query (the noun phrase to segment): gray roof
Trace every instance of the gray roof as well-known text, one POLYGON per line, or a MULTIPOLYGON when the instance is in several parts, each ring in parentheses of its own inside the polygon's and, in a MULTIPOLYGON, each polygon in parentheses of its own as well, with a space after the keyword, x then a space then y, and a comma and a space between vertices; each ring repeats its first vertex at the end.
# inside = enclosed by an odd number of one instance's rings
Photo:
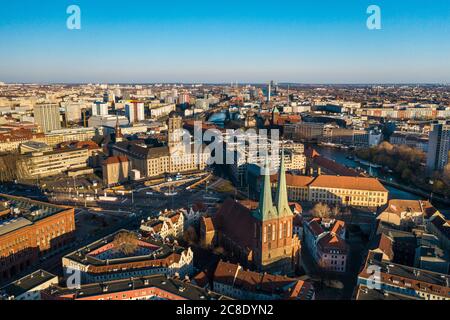
POLYGON ((80 289, 68 289, 57 286, 53 286, 45 291, 53 296, 60 296, 73 294, 77 299, 110 293, 118 293, 126 291, 152 287, 155 287, 159 289, 189 300, 229 300, 229 298, 217 293, 203 289, 192 284, 172 278, 168 278, 163 275, 153 275, 140 278, 135 278, 98 283, 92 284, 82 285, 80 289))
POLYGON ((13 218, 1 221, 0 222, 0 236, 16 230, 21 228, 32 224, 32 222, 22 217, 17 217, 19 218, 13 218))
POLYGON ((17 297, 50 280, 58 276, 43 270, 38 270, 30 274, 11 283, 0 289, 0 293, 6 294, 11 297, 12 296, 17 297))

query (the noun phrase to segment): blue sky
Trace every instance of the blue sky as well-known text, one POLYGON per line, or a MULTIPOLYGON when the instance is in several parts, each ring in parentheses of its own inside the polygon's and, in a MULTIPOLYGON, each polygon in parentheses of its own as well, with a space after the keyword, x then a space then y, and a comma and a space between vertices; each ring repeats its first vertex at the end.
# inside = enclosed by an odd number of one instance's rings
POLYGON ((100 0, 70 0, 12 1, 0 0, 0 81, 15 82, 238 82, 264 82, 273 79, 279 82, 322 83, 388 83, 450 82, 450 1, 446 0, 363 0, 269 1, 259 0, 173 1, 135 0, 124 1, 100 0), (373 3, 380 6, 382 14, 382 30, 371 30, 366 29, 366 8, 373 3), (82 30, 67 30, 66 25, 66 8, 74 3, 81 8, 82 30))

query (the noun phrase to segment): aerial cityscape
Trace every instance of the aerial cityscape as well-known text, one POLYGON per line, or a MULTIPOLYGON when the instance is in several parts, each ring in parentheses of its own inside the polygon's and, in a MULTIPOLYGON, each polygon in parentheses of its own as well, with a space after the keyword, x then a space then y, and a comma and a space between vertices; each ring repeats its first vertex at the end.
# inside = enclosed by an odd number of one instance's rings
MULTIPOLYGON (((14 15, 0 24, 0 36, 8 40, 10 49, 0 52, 0 175, 0 300, 81 300, 194 300, 198 301, 285 300, 450 300, 450 45, 442 44, 447 60, 427 56, 405 57, 405 65, 398 66, 398 51, 385 65, 367 58, 367 78, 352 72, 352 54, 328 74, 320 66, 321 52, 308 68, 294 65, 289 56, 278 72, 270 72, 279 62, 267 61, 267 71, 260 62, 278 51, 262 52, 254 64, 245 65, 253 49, 243 55, 243 60, 233 65, 225 56, 222 64, 214 46, 208 56, 209 38, 202 49, 197 42, 173 53, 173 44, 161 47, 165 40, 155 46, 168 54, 154 53, 159 63, 139 66, 142 52, 133 57, 128 50, 151 50, 132 36, 124 43, 123 20, 115 30, 106 22, 93 24, 94 5, 80 0, 78 5, 60 4, 62 30, 49 34, 56 18, 52 13, 47 26, 30 17, 23 4, 6 4, 14 15), (57 44, 64 31, 76 43, 72 53, 46 47, 50 37, 57 44), (106 24, 117 41, 87 39, 91 28, 103 38, 106 24), (411 72, 391 78, 402 67, 411 68, 411 72), (185 66, 176 58, 168 63, 173 55, 186 55, 185 66), (130 58, 113 62, 119 51, 130 58), (314 66, 323 79, 308 75, 314 66), (12 28, 25 28, 29 23, 30 35, 12 28), (190 66, 191 50, 199 51, 190 66), (64 57, 76 64, 63 65, 64 57)), ((362 6, 361 21, 363 32, 385 32, 389 38, 389 16, 377 27, 377 10, 394 6, 381 1, 380 6, 362 6)), ((204 35, 222 31, 222 21, 230 14, 227 9, 204 35)), ((448 4, 438 2, 434 20, 430 8, 423 18, 440 22, 440 8, 450 9, 448 4)), ((131 30, 148 27, 137 12, 136 20, 128 22, 131 30)), ((446 29, 438 31, 428 25, 422 33, 437 31, 449 36, 448 13, 446 29)), ((248 33, 260 23, 248 16, 250 28, 242 31, 248 33)), ((172 17, 179 28, 186 22, 181 17, 172 17)), ((181 309, 186 314, 214 311, 181 309)), ((169 36, 176 31, 169 28, 157 36, 169 36)), ((235 304, 234 315, 245 311, 235 304)), ((118 16, 117 8, 112 8, 111 19, 118 16)), ((129 12, 129 3, 120 9, 129 12)), ((356 70, 361 60, 354 58, 356 70)), ((44 9, 53 5, 44 1, 44 9)), ((418 14, 413 5, 411 15, 418 14)))

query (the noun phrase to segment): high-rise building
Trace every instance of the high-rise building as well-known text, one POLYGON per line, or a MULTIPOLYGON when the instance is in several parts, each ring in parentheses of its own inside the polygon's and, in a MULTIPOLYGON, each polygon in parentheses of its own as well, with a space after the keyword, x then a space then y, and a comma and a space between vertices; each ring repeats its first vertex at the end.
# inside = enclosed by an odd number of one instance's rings
POLYGON ((171 150, 172 149, 176 147, 179 147, 182 141, 183 134, 182 119, 176 112, 171 112, 169 116, 168 123, 168 146, 171 150))
POLYGON ((92 106, 92 115, 95 116, 103 116, 108 115, 108 105, 107 103, 99 102, 95 102, 92 106))
POLYGON ((60 117, 59 106, 58 104, 37 104, 34 108, 34 113, 35 123, 39 125, 44 132, 48 132, 61 129, 60 117))
POLYGON ((190 103, 190 95, 187 93, 183 93, 178 96, 178 104, 180 104, 181 105, 190 103))
POLYGON ((140 102, 130 102, 125 105, 125 112, 126 116, 129 120, 130 123, 139 122, 145 120, 144 103, 140 102))
POLYGON ((82 116, 82 109, 86 107, 85 103, 81 102, 63 102, 65 103, 61 103, 61 106, 64 110, 66 124, 68 122, 77 122, 81 120, 82 116))
POLYGON ((441 170, 445 167, 449 160, 450 144, 450 121, 441 121, 432 123, 432 129, 429 136, 429 143, 427 157, 427 169, 430 171, 441 170))

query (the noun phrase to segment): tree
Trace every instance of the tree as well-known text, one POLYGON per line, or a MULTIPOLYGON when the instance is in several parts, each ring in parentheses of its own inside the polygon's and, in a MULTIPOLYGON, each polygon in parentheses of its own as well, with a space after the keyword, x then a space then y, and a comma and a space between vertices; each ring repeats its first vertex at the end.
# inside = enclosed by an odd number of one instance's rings
POLYGON ((198 238, 196 230, 191 226, 190 226, 184 231, 183 236, 183 240, 187 242, 189 245, 198 243, 198 238))
POLYGON ((450 188, 450 163, 449 163, 444 167, 443 171, 443 175, 442 176, 443 180, 447 186, 449 186, 450 188))
POLYGON ((341 213, 341 208, 338 206, 334 206, 331 210, 331 216, 335 218, 337 218, 341 216, 342 212, 341 213))
POLYGON ((216 246, 213 250, 213 253, 217 255, 224 255, 225 253, 225 249, 223 247, 219 246, 217 248, 216 246))
POLYGON ((139 239, 135 233, 126 231, 125 231, 118 233, 114 238, 113 242, 112 242, 116 251, 119 251, 126 255, 129 255, 135 253, 139 247, 138 244, 139 239))
POLYGON ((392 151, 394 149, 393 145, 386 141, 383 141, 378 147, 379 150, 387 151, 388 152, 392 151))
POLYGON ((330 217, 331 210, 329 206, 325 204, 321 203, 317 203, 313 208, 312 210, 312 214, 314 217, 321 218, 326 218, 330 217))
POLYGON ((20 156, 16 153, 9 153, 0 156, 0 182, 9 182, 21 177, 24 176, 24 172, 23 172, 26 167, 24 166, 24 162, 20 160, 20 156))

